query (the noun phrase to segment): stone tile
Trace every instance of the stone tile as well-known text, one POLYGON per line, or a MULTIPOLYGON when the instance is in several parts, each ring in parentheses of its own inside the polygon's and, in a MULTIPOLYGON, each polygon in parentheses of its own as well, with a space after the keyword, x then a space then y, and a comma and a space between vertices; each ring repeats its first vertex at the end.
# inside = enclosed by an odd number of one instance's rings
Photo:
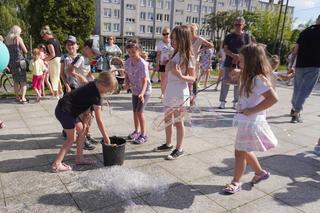
POLYGON ((312 186, 307 183, 309 182, 297 182, 287 187, 273 193, 271 195, 277 199, 282 201, 299 209, 305 212, 317 212, 319 211, 320 189, 312 186))
POLYGON ((209 199, 198 191, 191 188, 187 185, 181 185, 170 189, 161 196, 156 196, 148 195, 141 198, 148 203, 156 212, 163 212, 167 213, 172 212, 223 212, 226 210, 220 206, 216 203, 209 199))
POLYGON ((35 167, 29 170, 24 170, 13 172, 6 173, 1 175, 1 180, 3 185, 3 189, 5 197, 10 197, 18 195, 24 193, 40 190, 42 190, 51 186, 55 186, 60 184, 61 182, 59 178, 56 173, 51 173, 50 168, 46 166, 44 167, 35 167))
POLYGON ((195 137, 189 137, 191 138, 186 138, 183 145, 183 148, 186 153, 193 154, 208 150, 219 146, 219 143, 214 142, 209 140, 205 141, 203 139, 195 137))
POLYGON ((212 166, 210 170, 213 174, 232 169, 234 167, 234 163, 233 156, 234 156, 233 152, 225 151, 227 150, 219 148, 215 148, 210 150, 193 154, 192 156, 209 165, 210 166, 212 166))
POLYGON ((43 110, 39 111, 38 111, 30 113, 26 113, 22 115, 24 119, 28 120, 32 118, 40 118, 45 119, 52 118, 52 116, 47 112, 49 111, 43 110))
POLYGON ((80 212, 76 204, 66 189, 63 184, 57 184, 56 186, 42 189, 19 195, 12 197, 6 199, 7 206, 17 206, 20 204, 24 204, 27 210, 31 212, 80 212))
POLYGON ((242 213, 251 212, 255 212, 272 213, 277 212, 296 213, 302 213, 301 211, 284 203, 269 196, 265 196, 265 197, 259 199, 255 201, 249 203, 243 206, 236 208, 231 211, 231 213, 239 213, 244 212, 242 213))
POLYGON ((305 147, 308 146, 313 145, 317 142, 315 140, 314 142, 314 137, 306 135, 303 135, 296 132, 295 131, 291 132, 288 129, 287 132, 282 133, 284 134, 277 134, 277 137, 279 141, 284 141, 289 143, 294 144, 305 147))
POLYGON ((13 121, 20 120, 22 119, 20 114, 13 112, 15 113, 1 114, 1 109, 0 112, 1 120, 5 122, 6 123, 8 121, 13 121))
POLYGON ((129 212, 132 213, 136 212, 143 213, 150 213, 155 212, 152 208, 145 203, 142 199, 138 198, 136 198, 129 202, 125 201, 105 208, 94 211, 91 212, 96 213, 116 213, 114 212, 121 213, 129 212))
POLYGON ((27 125, 31 125, 35 127, 36 128, 38 126, 47 126, 49 127, 53 124, 51 123, 55 123, 59 124, 59 121, 56 121, 58 120, 51 117, 35 117, 37 118, 32 118, 24 119, 27 125))
MULTIPOLYGON (((19 128, 13 129, 15 128, 9 128, 5 127, 7 128, 1 129, 0 141, 1 140, 7 140, 19 138, 22 138, 22 136, 30 136, 31 132, 29 128, 25 127, 19 128)), ((5 121, 5 125, 7 125, 6 123, 5 121)))
POLYGON ((308 164, 316 167, 320 167, 320 156, 316 155, 313 151, 314 146, 310 147, 312 148, 306 147, 296 150, 287 153, 287 154, 295 157, 297 160, 302 161, 308 164))
POLYGON ((203 177, 212 175, 212 174, 209 169, 208 165, 193 157, 189 155, 187 156, 183 156, 178 159, 173 161, 169 161, 167 160, 158 164, 159 165, 166 170, 176 177, 180 179, 185 182, 188 182, 195 179, 203 177))
MULTIPOLYGON (((27 128, 27 127, 26 123, 22 120, 7 120, 6 122, 5 120, 6 129, 10 130, 15 129, 27 128)), ((16 133, 16 130, 15 131, 16 133)))
MULTIPOLYGON (((3 153, 16 151, 23 150, 36 150, 40 148, 37 142, 31 138, 32 139, 26 139, 20 138, 22 139, 0 140, 0 153, 3 154, 3 153)), ((3 136, 6 138, 9 136, 3 136)))
MULTIPOLYGON (((251 187, 247 184, 243 185, 243 190, 233 195, 225 195, 222 190, 224 186, 232 180, 232 176, 225 173, 220 173, 219 175, 211 176, 203 178, 200 178, 191 182, 189 186, 200 192, 204 194, 209 198, 224 208, 230 210, 236 208, 245 204, 253 201, 261 197, 264 197, 266 194, 256 189, 251 187)), ((243 178, 242 182, 246 182, 245 178, 243 178)))

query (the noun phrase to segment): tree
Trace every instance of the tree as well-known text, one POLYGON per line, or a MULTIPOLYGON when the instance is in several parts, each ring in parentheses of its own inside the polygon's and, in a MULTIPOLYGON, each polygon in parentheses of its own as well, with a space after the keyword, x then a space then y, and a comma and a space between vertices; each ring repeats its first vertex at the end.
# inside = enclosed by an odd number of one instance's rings
POLYGON ((40 37, 40 32, 41 28, 45 25, 49 25, 58 40, 63 41, 68 35, 72 35, 76 36, 78 41, 80 45, 89 37, 94 27, 95 21, 95 5, 94 0, 80 0, 82 1, 74 0, 49 0, 45 1, 39 0, 29 0, 29 4, 27 10, 29 14, 33 14, 28 17, 28 19, 31 27, 30 31, 36 43, 40 43, 43 42, 40 37))

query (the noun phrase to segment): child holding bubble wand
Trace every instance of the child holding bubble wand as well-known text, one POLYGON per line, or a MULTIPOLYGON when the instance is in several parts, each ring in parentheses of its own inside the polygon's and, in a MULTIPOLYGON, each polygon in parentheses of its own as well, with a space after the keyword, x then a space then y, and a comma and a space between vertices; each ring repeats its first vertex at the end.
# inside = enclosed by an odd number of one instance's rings
POLYGON ((171 123, 165 128, 166 136, 166 143, 154 149, 154 151, 169 151, 173 149, 172 140, 173 122, 173 118, 177 132, 177 141, 176 148, 168 155, 166 159, 173 160, 183 155, 183 148, 182 148, 185 131, 184 123, 183 121, 184 107, 189 106, 189 102, 185 101, 190 95, 188 83, 193 83, 196 78, 194 60, 192 52, 191 33, 187 26, 177 26, 172 30, 171 37, 172 46, 174 49, 174 53, 167 65, 166 70, 168 75, 167 84, 164 96, 163 103, 166 109, 165 112, 165 123, 171 123))
POLYGON ((240 180, 245 170, 246 165, 249 164, 255 173, 255 174, 251 182, 252 185, 269 178, 270 173, 265 170, 263 170, 256 156, 252 151, 265 151, 275 147, 278 142, 266 120, 266 110, 279 101, 271 82, 272 69, 265 53, 264 48, 258 45, 252 44, 243 47, 240 51, 240 66, 243 70, 240 79, 240 98, 238 108, 238 112, 234 118, 234 122, 238 124, 238 129, 235 142, 235 166, 233 179, 230 184, 227 184, 223 190, 225 193, 232 194, 241 190, 241 185, 240 180))

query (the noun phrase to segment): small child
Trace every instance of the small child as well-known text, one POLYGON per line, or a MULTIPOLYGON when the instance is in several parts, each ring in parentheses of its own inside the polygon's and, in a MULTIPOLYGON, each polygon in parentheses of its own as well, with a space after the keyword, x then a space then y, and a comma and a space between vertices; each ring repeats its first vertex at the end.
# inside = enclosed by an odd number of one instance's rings
POLYGON ((40 102, 41 97, 41 93, 43 80, 43 74, 46 70, 46 67, 43 61, 40 57, 40 49, 38 48, 34 48, 32 54, 33 52, 33 59, 30 64, 29 67, 29 71, 30 69, 33 75, 32 82, 32 87, 36 93, 37 94, 37 98, 36 101, 39 102, 40 102))
POLYGON ((174 49, 174 53, 167 65, 166 70, 168 78, 167 79, 167 84, 164 96, 163 103, 166 109, 165 114, 165 122, 170 124, 165 128, 166 136, 166 143, 154 149, 155 152, 166 151, 173 150, 172 139, 173 122, 175 124, 177 135, 177 141, 176 148, 167 156, 166 160, 173 160, 179 158, 184 154, 183 149, 183 142, 185 131, 183 118, 185 111, 184 107, 189 106, 188 96, 190 98, 190 91, 189 93, 188 83, 192 83, 196 80, 195 65, 195 60, 192 53, 191 32, 187 26, 176 26, 171 33, 171 41, 174 49))
POLYGON ((240 66, 243 70, 241 74, 240 83, 240 98, 238 106, 239 113, 234 117, 234 122, 238 124, 238 129, 235 144, 235 166, 233 179, 230 184, 227 184, 224 189, 224 193, 232 194, 241 190, 241 185, 240 180, 245 170, 246 164, 249 164, 255 173, 255 174, 251 182, 253 185, 261 181, 269 178, 270 173, 262 169, 260 164, 256 156, 252 151, 265 151, 275 147, 278 142, 270 128, 266 120, 266 110, 276 103, 278 100, 276 93, 272 86, 271 79, 272 69, 267 59, 264 49, 258 45, 252 44, 243 47, 240 51, 240 66))
POLYGON ((272 70, 272 77, 273 77, 272 79, 274 83, 275 86, 275 81, 279 79, 279 80, 284 81, 290 80, 293 76, 293 73, 287 74, 287 75, 279 73, 278 70, 277 70, 280 63, 280 60, 278 55, 272 55, 270 59, 270 63, 272 70))
POLYGON ((142 144, 147 142, 146 129, 146 125, 144 115, 144 111, 145 107, 148 102, 151 92, 151 84, 149 76, 148 68, 148 64, 145 60, 141 58, 140 54, 141 50, 138 40, 133 38, 134 39, 129 39, 126 45, 126 49, 128 53, 129 57, 125 62, 125 70, 126 74, 125 83, 127 90, 130 86, 132 90, 132 96, 133 114, 135 130, 129 135, 129 139, 134 140, 134 144, 142 144))
MULTIPOLYGON (((206 49, 200 53, 200 57, 199 61, 200 67, 200 76, 199 78, 204 76, 204 88, 207 87, 207 83, 210 75, 210 71, 212 70, 212 66, 211 59, 214 53, 213 49, 206 49)), ((201 80, 200 78, 199 80, 201 80)))
POLYGON ((38 47, 40 51, 40 58, 43 60, 46 67, 46 69, 43 75, 42 91, 42 96, 45 96, 45 85, 47 85, 48 89, 49 89, 51 97, 53 94, 53 92, 51 84, 49 80, 49 69, 48 62, 44 60, 47 57, 46 48, 43 44, 39 44, 38 47))

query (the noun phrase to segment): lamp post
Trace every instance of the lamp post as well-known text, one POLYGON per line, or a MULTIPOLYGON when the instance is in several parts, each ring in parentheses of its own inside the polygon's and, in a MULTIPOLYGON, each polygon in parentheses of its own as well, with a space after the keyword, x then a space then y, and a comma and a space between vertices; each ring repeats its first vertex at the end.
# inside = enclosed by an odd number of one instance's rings
POLYGON ((280 4, 279 16, 278 17, 277 26, 276 31, 274 44, 273 49, 273 53, 276 53, 276 51, 278 44, 277 46, 278 40, 278 36, 280 23, 281 19, 282 11, 283 4, 283 0, 279 0, 278 3, 279 4, 280 4))
POLYGON ((287 16, 288 6, 289 0, 287 0, 286 3, 285 11, 284 14, 284 18, 283 22, 282 29, 280 37, 278 52, 277 52, 279 56, 280 56, 282 45, 283 36, 285 28, 285 24, 287 16))

